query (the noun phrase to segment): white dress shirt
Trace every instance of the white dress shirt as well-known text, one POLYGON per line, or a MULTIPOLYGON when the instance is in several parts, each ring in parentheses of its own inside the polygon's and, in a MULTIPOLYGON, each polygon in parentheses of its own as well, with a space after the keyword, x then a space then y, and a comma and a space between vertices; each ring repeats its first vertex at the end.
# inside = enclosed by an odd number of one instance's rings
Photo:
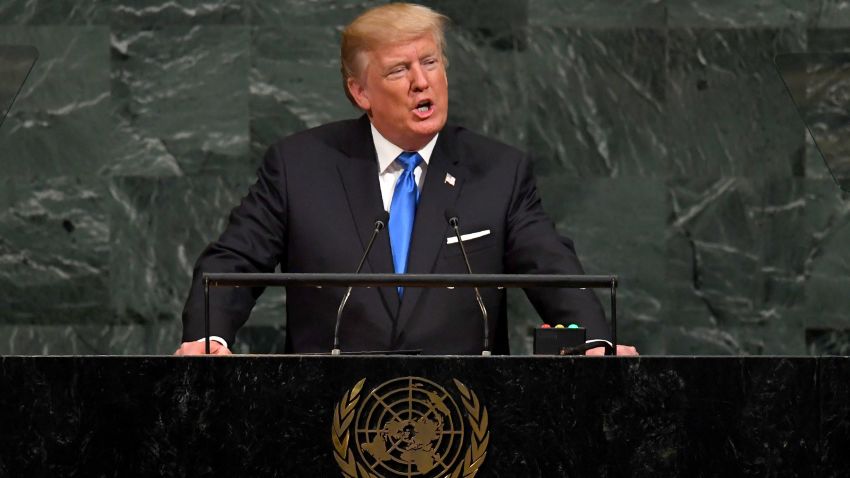
MULTIPOLYGON (((383 203, 385 211, 389 212, 396 184, 404 169, 402 165, 394 160, 405 150, 388 141, 372 124, 371 131, 377 155, 379 179, 383 203)), ((414 170, 414 177, 418 188, 421 192, 431 155, 439 135, 435 135, 430 142, 418 151, 423 160, 414 170)))

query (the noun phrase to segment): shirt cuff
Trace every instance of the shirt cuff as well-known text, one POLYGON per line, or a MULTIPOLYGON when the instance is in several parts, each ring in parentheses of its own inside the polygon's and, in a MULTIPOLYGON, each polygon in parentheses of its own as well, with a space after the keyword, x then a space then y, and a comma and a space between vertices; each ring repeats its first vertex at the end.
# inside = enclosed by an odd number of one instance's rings
POLYGON ((587 341, 586 339, 586 344, 594 342, 603 342, 607 344, 608 344, 609 347, 613 347, 613 345, 610 341, 603 339, 588 339, 587 341))
MULTIPOLYGON (((217 342, 224 346, 226 348, 228 348, 228 345, 225 339, 222 338, 217 336, 209 336, 210 340, 213 341, 217 342)), ((201 339, 196 340, 196 342, 205 342, 205 338, 201 338, 201 339)))

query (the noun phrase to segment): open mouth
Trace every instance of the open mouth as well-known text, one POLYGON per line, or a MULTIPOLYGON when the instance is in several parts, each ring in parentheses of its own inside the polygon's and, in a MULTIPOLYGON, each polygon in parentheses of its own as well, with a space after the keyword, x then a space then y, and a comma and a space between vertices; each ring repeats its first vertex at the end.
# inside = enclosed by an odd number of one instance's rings
POLYGON ((418 103, 417 104, 414 110, 417 112, 422 113, 426 113, 432 109, 433 105, 432 101, 430 100, 423 100, 418 103))

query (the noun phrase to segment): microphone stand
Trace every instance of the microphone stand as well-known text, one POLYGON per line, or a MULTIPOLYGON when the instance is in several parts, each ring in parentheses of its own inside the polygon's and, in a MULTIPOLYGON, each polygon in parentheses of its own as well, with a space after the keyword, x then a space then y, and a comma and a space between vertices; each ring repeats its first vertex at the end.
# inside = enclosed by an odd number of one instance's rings
MULTIPOLYGON (((334 331, 334 335, 333 348, 330 355, 340 355, 341 351, 339 347, 339 331, 343 310, 353 290, 353 286, 349 286, 346 291, 338 309, 334 331)), ((378 234, 385 226, 386 219, 384 218, 377 220, 374 225, 375 227, 362 257, 361 258, 356 270, 355 274, 360 273, 361 270, 378 234)), ((383 214, 387 217, 387 212, 383 214)))
MULTIPOLYGON (((481 356, 490 356, 491 354, 489 346, 489 337, 488 314, 482 298, 479 291, 478 287, 473 287, 475 297, 483 316, 483 340, 484 344, 481 356)), ((454 230, 469 274, 472 274, 471 266, 469 262, 467 254, 465 250, 459 229, 459 221, 456 215, 452 214, 447 221, 454 230)))

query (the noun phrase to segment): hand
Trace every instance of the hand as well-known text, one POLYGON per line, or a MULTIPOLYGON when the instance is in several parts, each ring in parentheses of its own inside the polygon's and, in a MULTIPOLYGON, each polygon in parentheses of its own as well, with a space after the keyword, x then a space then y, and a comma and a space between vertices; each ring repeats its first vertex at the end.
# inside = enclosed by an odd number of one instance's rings
MULTIPOLYGON (((635 347, 626 345, 621 345, 617 344, 617 356, 638 356, 639 354, 635 347)), ((604 355, 605 351, 605 347, 595 347, 597 348, 589 349, 586 353, 587 356, 600 356, 604 355)))
MULTIPOLYGON (((205 342, 184 342, 174 354, 176 356, 186 356, 205 355, 205 342)), ((216 341, 210 340, 210 354, 215 355, 232 355, 232 352, 227 347, 216 341)))

